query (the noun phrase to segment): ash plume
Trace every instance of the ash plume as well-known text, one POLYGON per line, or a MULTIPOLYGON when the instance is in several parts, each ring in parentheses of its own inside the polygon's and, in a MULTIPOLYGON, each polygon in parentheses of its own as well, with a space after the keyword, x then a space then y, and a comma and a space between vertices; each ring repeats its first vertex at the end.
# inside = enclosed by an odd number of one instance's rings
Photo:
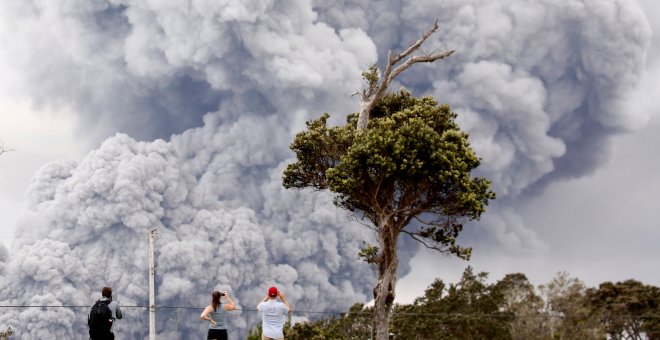
MULTIPOLYGON (((457 49, 457 54, 439 63, 411 68, 398 82, 418 95, 428 94, 451 105, 483 161, 479 174, 491 179, 499 198, 477 227, 506 249, 539 249, 543 243, 515 212, 516 203, 560 178, 578 177, 597 170, 607 157, 609 139, 640 124, 645 119, 624 109, 625 97, 638 81, 650 39, 650 28, 637 3, 629 1, 427 1, 407 2, 361 1, 317 2, 300 0, 225 2, 154 2, 142 0, 52 1, 7 1, 0 4, 0 38, 7 43, 1 62, 18 72, 16 91, 28 93, 38 107, 65 106, 80 115, 80 133, 89 143, 104 142, 80 160, 50 163, 36 173, 27 194, 28 208, 16 227, 16 240, 6 256, 0 247, 0 303, 18 305, 91 305, 102 285, 111 285, 124 305, 145 305, 147 274, 147 229, 158 226, 162 232, 157 242, 157 304, 204 307, 213 288, 229 290, 241 308, 252 309, 271 284, 282 286, 297 310, 344 311, 352 302, 369 300, 375 274, 355 256, 362 242, 374 239, 370 230, 347 220, 346 213, 333 207, 329 193, 284 190, 280 175, 292 156, 287 146, 307 120, 329 111, 337 124, 359 105, 350 95, 361 88, 360 72, 385 57, 387 49, 402 50, 438 17, 442 28, 427 49, 457 49)), ((84 338, 86 310, 14 309, 0 315, 0 324, 18 329, 16 339, 30 339, 53 334, 60 338, 84 338)), ((159 311, 158 336, 200 338, 206 331, 195 312, 159 311)), ((145 311, 136 309, 117 325, 120 334, 137 339, 146 335, 145 311)), ((256 314, 246 310, 230 318, 230 338, 242 334, 256 322, 256 314)), ((401 276, 416 245, 404 246, 401 276)), ((468 231, 467 235, 478 240, 478 232, 468 231)))

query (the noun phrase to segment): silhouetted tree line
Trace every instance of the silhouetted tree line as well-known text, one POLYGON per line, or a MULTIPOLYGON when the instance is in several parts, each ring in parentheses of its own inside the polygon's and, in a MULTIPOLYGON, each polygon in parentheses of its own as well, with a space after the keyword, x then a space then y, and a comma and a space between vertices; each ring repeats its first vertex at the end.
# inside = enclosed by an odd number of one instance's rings
MULTIPOLYGON (((523 273, 507 274, 503 279, 491 284, 486 282, 488 274, 484 272, 476 273, 468 266, 458 283, 448 284, 438 279, 427 288, 423 297, 417 298, 413 303, 394 306, 390 328, 391 338, 396 339, 512 339, 516 340, 571 339, 660 339, 660 288, 632 280, 614 283, 605 281, 596 288, 587 288, 578 278, 572 278, 566 273, 560 272, 547 284, 534 287, 523 273)), ((371 308, 355 303, 346 314, 288 326, 285 333, 286 340, 367 339, 371 337, 371 308)), ((257 339, 258 331, 253 330, 250 334, 257 339)))

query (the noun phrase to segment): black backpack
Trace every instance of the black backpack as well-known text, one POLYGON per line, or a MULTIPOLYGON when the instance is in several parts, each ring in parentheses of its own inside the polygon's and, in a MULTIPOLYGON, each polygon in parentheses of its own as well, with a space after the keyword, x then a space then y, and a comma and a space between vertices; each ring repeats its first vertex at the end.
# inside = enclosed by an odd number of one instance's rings
POLYGON ((98 299, 91 308, 88 320, 88 324, 90 331, 97 332, 109 332, 111 328, 112 324, 112 314, 110 309, 107 305, 111 302, 108 300, 102 301, 98 299))

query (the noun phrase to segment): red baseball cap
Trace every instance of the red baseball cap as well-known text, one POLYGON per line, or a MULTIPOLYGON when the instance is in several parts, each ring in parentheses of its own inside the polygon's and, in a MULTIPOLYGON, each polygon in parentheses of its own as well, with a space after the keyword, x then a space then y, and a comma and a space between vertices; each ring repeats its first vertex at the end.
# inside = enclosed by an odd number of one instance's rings
POLYGON ((271 297, 276 297, 278 295, 278 291, 276 287, 270 287, 268 291, 268 295, 271 297))

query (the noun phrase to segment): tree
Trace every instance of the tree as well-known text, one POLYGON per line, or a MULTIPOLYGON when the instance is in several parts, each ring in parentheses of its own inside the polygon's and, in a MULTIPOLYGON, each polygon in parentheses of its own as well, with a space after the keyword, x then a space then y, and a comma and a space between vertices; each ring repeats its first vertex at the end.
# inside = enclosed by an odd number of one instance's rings
POLYGON ((636 280, 628 280, 616 283, 606 282, 599 285, 598 289, 592 288, 587 290, 587 294, 594 313, 599 316, 600 320, 609 336, 613 339, 643 339, 642 332, 650 339, 660 339, 660 314, 660 288, 646 285, 636 280))
POLYGON ((471 267, 467 267, 460 281, 456 284, 445 285, 444 281, 436 280, 426 291, 424 297, 416 299, 412 305, 396 306, 392 322, 393 326, 393 332, 397 338, 406 339, 427 339, 431 334, 433 338, 451 339, 510 339, 509 328, 509 323, 514 316, 499 309, 502 302, 502 295, 495 290, 496 286, 486 283, 487 273, 483 272, 475 274, 471 267))
POLYGON ((478 220, 489 201, 495 197, 486 179, 471 176, 471 172, 481 162, 469 145, 467 134, 461 131, 455 122, 456 114, 446 105, 440 105, 430 97, 417 98, 402 89, 399 93, 387 93, 372 110, 367 130, 357 130, 358 113, 348 115, 345 126, 327 127, 327 112, 318 119, 307 122, 307 130, 297 134, 291 145, 298 161, 288 165, 284 172, 283 183, 286 188, 311 188, 332 191, 335 195, 334 204, 367 219, 377 235, 378 246, 367 247, 363 253, 368 261, 377 265, 378 280, 374 289, 374 312, 372 324, 373 339, 387 340, 391 309, 393 304, 396 280, 398 236, 403 232, 429 248, 466 259, 470 257, 471 249, 458 246, 457 238, 466 220, 478 220))
POLYGON ((494 290, 495 286, 487 284, 486 280, 488 276, 487 272, 474 273, 472 267, 467 267, 458 283, 450 285, 446 296, 443 301, 447 309, 446 313, 452 316, 448 324, 452 339, 510 339, 508 323, 514 316, 499 309, 503 298, 494 290))
POLYGON ((541 293, 545 300, 545 308, 544 313, 546 317, 550 334, 553 339, 603 339, 605 336, 597 318, 592 312, 586 293, 587 289, 580 279, 569 277, 568 273, 564 272, 559 272, 548 284, 540 286, 541 293))
POLYGON ((500 303, 498 309, 503 313, 511 315, 510 325, 509 326, 511 339, 516 340, 538 340, 550 338, 545 316, 541 313, 544 303, 540 296, 536 294, 534 286, 530 283, 525 275, 521 273, 516 273, 512 274, 508 274, 494 285, 493 290, 494 299, 500 303))

